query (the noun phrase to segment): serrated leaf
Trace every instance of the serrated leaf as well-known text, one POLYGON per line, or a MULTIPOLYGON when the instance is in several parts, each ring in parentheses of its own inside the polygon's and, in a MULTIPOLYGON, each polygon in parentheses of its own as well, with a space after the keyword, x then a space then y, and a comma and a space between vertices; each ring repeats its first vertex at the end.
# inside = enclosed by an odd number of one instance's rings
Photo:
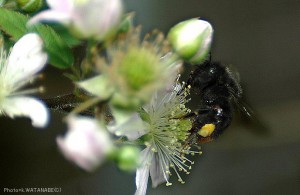
POLYGON ((48 25, 56 31, 54 32, 57 32, 63 40, 67 43, 69 47, 72 47, 80 45, 82 42, 82 41, 76 38, 70 34, 67 28, 59 24, 48 23, 50 24, 48 25))
POLYGON ((13 40, 17 40, 24 35, 27 31, 26 22, 27 24, 28 19, 27 17, 17 12, 12 11, 2 8, 0 8, 0 27, 5 33, 10 35, 11 36, 13 40))
POLYGON ((19 13, 6 9, 0 8, 0 29, 3 30, 6 34, 10 35, 13 40, 16 41, 20 38, 25 34, 29 32, 35 32, 39 34, 42 38, 44 42, 44 46, 49 55, 50 64, 58 68, 67 68, 73 65, 74 59, 71 49, 61 37, 50 27, 46 25, 39 24, 32 27, 28 29, 26 25, 29 19, 29 17, 19 13))

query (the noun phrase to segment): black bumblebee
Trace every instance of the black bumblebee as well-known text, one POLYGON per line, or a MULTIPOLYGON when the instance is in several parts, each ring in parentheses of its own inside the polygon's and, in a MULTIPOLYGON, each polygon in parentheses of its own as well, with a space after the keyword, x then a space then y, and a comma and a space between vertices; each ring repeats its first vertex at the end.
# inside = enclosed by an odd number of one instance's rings
POLYGON ((235 103, 240 110, 251 118, 251 112, 240 100, 242 96, 242 89, 235 75, 230 71, 228 67, 224 66, 219 63, 208 60, 197 66, 195 70, 191 72, 185 86, 191 88, 191 93, 196 93, 199 98, 198 105, 199 103, 199 107, 196 111, 184 117, 193 118, 193 123, 189 138, 187 139, 186 144, 190 146, 196 143, 203 143, 211 141, 219 136, 231 123, 234 109, 232 104, 235 103))

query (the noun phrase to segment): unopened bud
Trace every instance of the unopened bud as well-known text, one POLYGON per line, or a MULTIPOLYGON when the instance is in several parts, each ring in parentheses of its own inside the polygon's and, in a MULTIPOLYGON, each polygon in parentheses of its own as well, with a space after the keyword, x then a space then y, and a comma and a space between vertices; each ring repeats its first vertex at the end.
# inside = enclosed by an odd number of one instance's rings
POLYGON ((31 19, 28 24, 31 25, 36 23, 42 21, 58 22, 64 25, 69 29, 72 34, 78 38, 85 39, 90 39, 103 40, 105 39, 117 31, 123 9, 123 5, 121 0, 71 0, 73 1, 65 0, 60 0, 60 3, 49 3, 52 1, 48 1, 49 10, 42 11, 31 19))
POLYGON ((139 163, 139 157, 140 151, 137 147, 131 146, 122 146, 118 152, 117 159, 118 166, 121 170, 128 171, 133 171, 138 167, 139 163))
POLYGON ((213 29, 210 23, 206 21, 193 18, 195 19, 190 19, 186 21, 181 22, 169 30, 168 38, 172 46, 177 53, 179 55, 185 60, 193 64, 198 64, 204 61, 210 49, 213 33, 213 29))

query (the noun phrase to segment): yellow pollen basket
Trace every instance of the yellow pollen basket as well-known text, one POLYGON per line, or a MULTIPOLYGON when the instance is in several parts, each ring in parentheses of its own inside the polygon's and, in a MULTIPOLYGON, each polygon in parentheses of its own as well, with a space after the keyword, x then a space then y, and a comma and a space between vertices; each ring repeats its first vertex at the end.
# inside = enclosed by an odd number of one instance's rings
POLYGON ((202 136, 202 137, 206 137, 211 135, 215 129, 215 125, 213 124, 205 124, 198 132, 198 134, 202 136))

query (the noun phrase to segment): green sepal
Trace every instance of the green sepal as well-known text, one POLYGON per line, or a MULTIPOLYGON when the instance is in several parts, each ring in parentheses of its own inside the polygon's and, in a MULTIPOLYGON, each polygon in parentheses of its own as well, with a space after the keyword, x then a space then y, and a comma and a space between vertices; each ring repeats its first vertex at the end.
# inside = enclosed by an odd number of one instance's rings
POLYGON ((105 75, 100 75, 83 81, 77 82, 78 86, 86 91, 91 94, 95 96, 100 97, 101 100, 105 100, 107 99, 113 94, 114 90, 113 86, 110 85, 109 81, 105 75))
POLYGON ((23 36, 27 31, 26 22, 27 24, 28 18, 26 16, 17 12, 12 11, 2 8, 0 8, 0 19, 1 17, 0 24, 0 29, 4 31, 6 34, 10 35, 12 39, 16 41, 17 40, 23 36))

